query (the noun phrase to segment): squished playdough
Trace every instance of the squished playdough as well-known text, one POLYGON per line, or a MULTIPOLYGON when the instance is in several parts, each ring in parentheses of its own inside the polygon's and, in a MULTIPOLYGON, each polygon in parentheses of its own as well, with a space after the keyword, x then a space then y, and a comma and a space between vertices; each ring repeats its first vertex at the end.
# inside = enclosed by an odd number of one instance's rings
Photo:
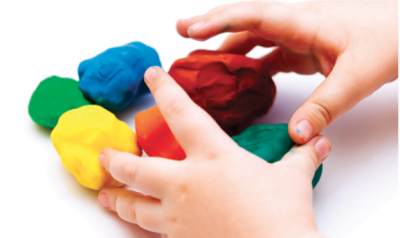
POLYGON ((154 49, 140 42, 133 42, 123 46, 111 48, 100 54, 90 59, 81 62, 78 69, 78 73, 80 78, 79 84, 80 88, 86 97, 107 109, 114 110, 121 110, 125 108, 142 96, 150 92, 143 79, 145 71, 152 66, 161 66, 161 62, 157 53, 154 49))
POLYGON ((272 105, 275 97, 276 91, 275 85, 271 78, 267 69, 260 60, 254 59, 241 55, 231 54, 215 51, 198 50, 189 54, 188 57, 176 60, 168 72, 182 88, 186 91, 193 101, 209 113, 216 121, 224 131, 231 135, 237 135, 244 129, 251 124, 254 119, 263 115, 267 112, 272 105))
POLYGON ((57 125, 51 133, 51 140, 65 167, 69 172, 73 174, 80 184, 91 189, 98 190, 107 187, 119 187, 124 185, 113 178, 98 162, 98 157, 103 149, 110 148, 125 152, 132 153, 141 156, 142 152, 140 147, 137 143, 135 133, 123 122, 117 119, 112 113, 101 107, 96 105, 91 105, 68 111, 61 116, 57 125))
MULTIPOLYGON (((257 125, 246 128, 241 134, 231 137, 239 146, 256 155, 268 162, 273 163, 281 160, 284 155, 291 150, 291 148, 296 144, 291 139, 288 133, 288 124, 268 124, 264 125, 257 125)), ((323 168, 322 163, 315 173, 312 183, 313 187, 319 182, 323 168)))
POLYGON ((135 129, 137 134, 137 138, 138 142, 143 149, 147 155, 154 157, 160 157, 172 159, 177 160, 182 160, 186 158, 186 155, 182 148, 172 133, 158 107, 155 106, 147 110, 138 113, 135 118, 135 129))
POLYGON ((55 76, 51 76, 43 80, 38 86, 32 95, 28 108, 29 114, 33 121, 39 125, 46 127, 53 128, 55 127, 61 115, 67 111, 78 108, 82 106, 91 104, 88 100, 87 101, 79 89, 79 85, 78 81, 68 78, 63 78, 55 76))

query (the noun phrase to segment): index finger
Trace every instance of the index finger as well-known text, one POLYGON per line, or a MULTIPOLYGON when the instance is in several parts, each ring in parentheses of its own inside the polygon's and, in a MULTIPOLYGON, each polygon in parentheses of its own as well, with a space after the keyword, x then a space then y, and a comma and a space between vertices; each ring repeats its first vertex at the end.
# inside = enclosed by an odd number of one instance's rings
POLYGON ((198 153, 210 153, 214 155, 220 151, 224 147, 236 145, 230 138, 218 125, 210 115, 193 102, 184 90, 176 83, 174 79, 161 68, 157 67, 150 67, 145 74, 145 80, 150 90, 154 96, 158 106, 173 134, 188 156, 198 153))
POLYGON ((112 177, 121 182, 129 185, 139 190, 156 198, 161 199, 168 186, 173 181, 173 176, 176 172, 176 161, 153 157, 145 158, 137 156, 136 155, 107 148, 102 151, 99 157, 99 162, 112 176, 112 177))
POLYGON ((190 38, 198 40, 205 40, 221 33, 228 32, 239 32, 248 30, 257 33, 263 38, 270 41, 278 42, 290 40, 299 44, 306 38, 311 39, 315 38, 315 32, 317 28, 317 23, 313 17, 313 14, 306 14, 298 8, 293 7, 286 3, 253 1, 251 2, 241 2, 230 5, 216 11, 211 11, 203 16, 199 16, 186 20, 180 20, 177 24, 178 32, 183 36, 187 36, 183 32, 187 31, 187 34, 190 38))

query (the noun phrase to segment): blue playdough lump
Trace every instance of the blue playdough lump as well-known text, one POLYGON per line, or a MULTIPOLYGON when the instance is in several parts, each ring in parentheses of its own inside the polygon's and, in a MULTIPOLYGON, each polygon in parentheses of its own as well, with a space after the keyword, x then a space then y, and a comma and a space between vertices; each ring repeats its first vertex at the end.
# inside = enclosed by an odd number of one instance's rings
POLYGON ((78 68, 79 79, 79 88, 87 98, 109 110, 122 110, 128 106, 140 97, 150 92, 143 79, 145 71, 152 66, 162 66, 156 50, 140 42, 133 42, 126 45, 108 49, 102 53, 90 59, 81 62, 78 68))

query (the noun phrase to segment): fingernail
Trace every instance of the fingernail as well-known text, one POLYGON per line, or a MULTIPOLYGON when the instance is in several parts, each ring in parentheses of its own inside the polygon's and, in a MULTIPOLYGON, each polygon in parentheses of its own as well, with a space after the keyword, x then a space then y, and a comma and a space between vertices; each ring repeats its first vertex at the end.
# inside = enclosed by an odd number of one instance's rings
POLYGON ((190 32, 199 28, 203 25, 204 21, 202 21, 204 20, 200 21, 190 26, 187 31, 187 33, 190 37, 190 32))
POLYGON ((98 200, 99 204, 103 207, 108 209, 110 208, 108 196, 106 193, 103 193, 99 195, 98 200))
POLYGON ((149 84, 154 77, 157 73, 157 72, 154 66, 151 67, 146 70, 144 77, 147 84, 149 84))
POLYGON ((324 138, 320 138, 315 144, 315 148, 317 152, 319 160, 322 162, 324 161, 329 154, 331 149, 329 141, 328 141, 324 138))
POLYGON ((98 158, 98 160, 101 166, 102 165, 103 167, 103 162, 104 156, 103 152, 101 152, 98 158))
POLYGON ((304 141, 308 141, 308 139, 312 136, 313 130, 313 128, 310 122, 306 120, 301 120, 297 125, 296 130, 299 135, 304 141))

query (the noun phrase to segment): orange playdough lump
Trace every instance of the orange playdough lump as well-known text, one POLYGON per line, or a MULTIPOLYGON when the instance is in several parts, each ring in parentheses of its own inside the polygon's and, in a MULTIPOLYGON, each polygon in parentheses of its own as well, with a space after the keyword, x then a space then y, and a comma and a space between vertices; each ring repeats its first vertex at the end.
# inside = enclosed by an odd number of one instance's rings
POLYGON ((157 105, 147 110, 138 113, 135 118, 135 126, 137 138, 138 143, 146 153, 148 155, 152 157, 160 157, 172 159, 177 160, 182 160, 186 158, 186 154, 178 142, 175 138, 165 120, 157 105))

